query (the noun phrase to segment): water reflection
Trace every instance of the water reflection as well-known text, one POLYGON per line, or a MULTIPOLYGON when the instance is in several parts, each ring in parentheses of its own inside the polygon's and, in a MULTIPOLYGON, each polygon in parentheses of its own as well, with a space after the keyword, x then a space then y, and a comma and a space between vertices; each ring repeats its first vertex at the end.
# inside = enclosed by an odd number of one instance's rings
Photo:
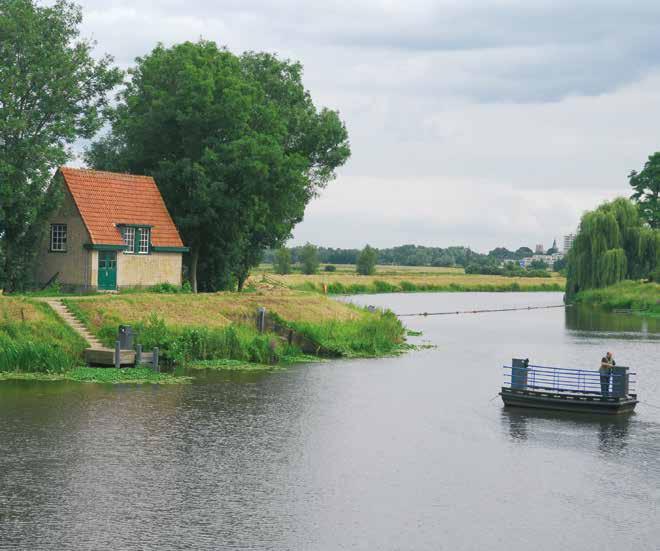
POLYGON ((569 331, 573 331, 583 335, 598 333, 600 337, 638 340, 647 338, 660 340, 660 319, 626 314, 618 314, 604 311, 604 310, 583 305, 577 305, 565 309, 565 326, 569 331))
POLYGON ((635 414, 611 416, 580 414, 529 409, 503 408, 501 418, 504 428, 508 433, 510 440, 517 443, 523 443, 529 441, 554 447, 559 444, 569 447, 577 446, 581 448, 597 446, 598 451, 606 455, 614 455, 622 453, 628 444, 628 439, 631 425, 634 421, 635 414), (597 436, 597 441, 594 440, 591 436, 597 436))

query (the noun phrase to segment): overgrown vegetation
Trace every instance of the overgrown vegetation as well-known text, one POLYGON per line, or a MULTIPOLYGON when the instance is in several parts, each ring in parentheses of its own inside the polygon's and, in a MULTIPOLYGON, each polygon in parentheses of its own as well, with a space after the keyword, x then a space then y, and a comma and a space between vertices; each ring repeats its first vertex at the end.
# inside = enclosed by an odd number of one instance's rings
POLYGON ((176 375, 169 373, 157 373, 147 368, 102 368, 77 367, 59 373, 47 372, 26 372, 22 371, 0 372, 0 380, 28 380, 51 381, 72 381, 84 383, 129 384, 143 384, 147 383, 158 384, 177 384, 190 381, 191 377, 176 375))
POLYGON ((586 290, 577 294, 575 298, 576 302, 602 307, 607 310, 621 309, 644 315, 660 316, 660 283, 644 283, 632 281, 623 281, 605 288, 586 290))
POLYGON ((294 328, 328 349, 343 357, 356 357, 381 356, 395 353, 401 351, 405 346, 405 329, 396 315, 391 312, 387 311, 382 313, 366 314, 356 319, 342 322, 336 321, 323 321, 318 323, 300 322, 291 324, 294 328))

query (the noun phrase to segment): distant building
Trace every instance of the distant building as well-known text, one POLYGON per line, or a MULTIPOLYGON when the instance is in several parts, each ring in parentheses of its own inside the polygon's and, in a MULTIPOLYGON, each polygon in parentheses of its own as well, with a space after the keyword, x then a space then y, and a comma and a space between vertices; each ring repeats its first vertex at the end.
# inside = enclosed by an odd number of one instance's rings
POLYGON ((572 233, 564 236, 563 248, 563 252, 566 253, 570 250, 575 239, 576 235, 572 233))
POLYGON ((542 261, 548 266, 548 270, 552 268, 555 262, 556 262, 564 257, 564 253, 555 253, 550 255, 542 254, 534 254, 533 256, 524 258, 519 261, 520 266, 524 268, 528 268, 534 261, 542 261))
POLYGON ((543 254, 545 250, 543 244, 537 244, 535 247, 535 254, 543 254))

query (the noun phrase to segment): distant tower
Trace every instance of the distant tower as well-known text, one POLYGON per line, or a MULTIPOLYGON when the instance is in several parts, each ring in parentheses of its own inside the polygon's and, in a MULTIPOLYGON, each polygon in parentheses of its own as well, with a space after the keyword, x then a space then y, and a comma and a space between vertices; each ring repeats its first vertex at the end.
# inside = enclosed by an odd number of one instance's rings
POLYGON ((535 254, 542 254, 544 253, 544 249, 543 244, 537 244, 535 247, 535 254))
POLYGON ((552 249, 556 251, 558 251, 556 237, 553 241, 552 249))
POLYGON ((574 241, 576 236, 574 235, 576 234, 569 234, 564 236, 563 252, 566 253, 570 250, 574 241))

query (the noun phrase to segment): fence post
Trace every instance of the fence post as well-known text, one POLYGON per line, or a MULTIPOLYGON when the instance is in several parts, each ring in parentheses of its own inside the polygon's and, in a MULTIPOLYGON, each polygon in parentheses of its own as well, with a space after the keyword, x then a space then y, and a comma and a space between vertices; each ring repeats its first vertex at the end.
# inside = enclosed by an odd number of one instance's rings
POLYGON ((143 345, 139 344, 136 347, 135 367, 139 367, 141 365, 142 361, 142 346, 143 345))
POLYGON ((263 333, 265 330, 265 325, 266 309, 263 307, 259 307, 257 310, 257 328, 259 332, 259 333, 263 333))
POLYGON ((157 373, 159 372, 159 368, 158 357, 159 350, 156 346, 153 350, 152 365, 153 371, 157 373))
POLYGON ((118 339, 115 343, 114 362, 115 368, 119 369, 121 365, 121 344, 119 340, 118 339))

